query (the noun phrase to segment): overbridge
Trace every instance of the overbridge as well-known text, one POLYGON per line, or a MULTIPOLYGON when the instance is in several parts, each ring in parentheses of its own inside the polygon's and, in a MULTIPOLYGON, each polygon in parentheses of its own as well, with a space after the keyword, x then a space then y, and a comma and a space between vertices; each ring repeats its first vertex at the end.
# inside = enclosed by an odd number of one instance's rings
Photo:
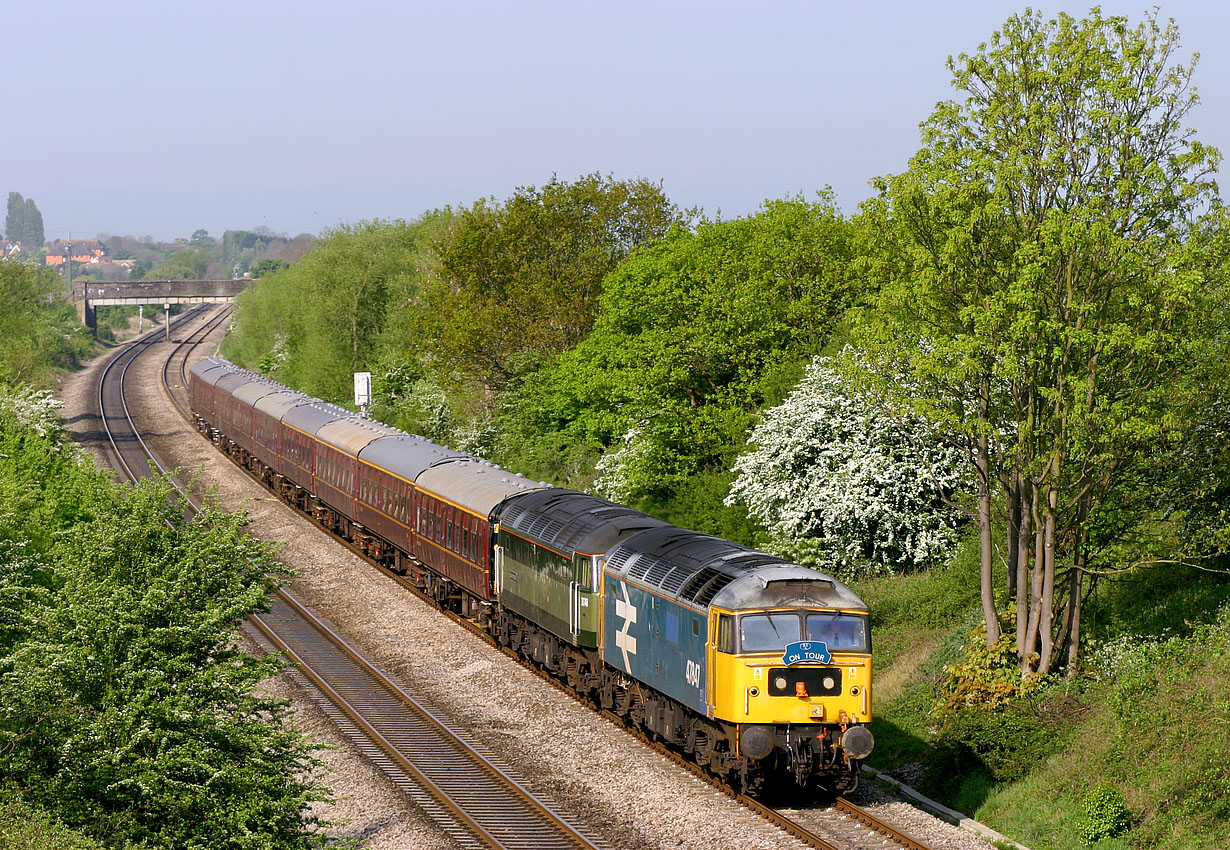
POLYGON ((112 282, 87 282, 74 284, 73 299, 77 307, 79 320, 88 327, 96 329, 97 325, 95 307, 102 306, 160 304, 169 314, 170 304, 226 303, 233 301, 236 296, 254 282, 253 277, 224 280, 183 280, 112 282))

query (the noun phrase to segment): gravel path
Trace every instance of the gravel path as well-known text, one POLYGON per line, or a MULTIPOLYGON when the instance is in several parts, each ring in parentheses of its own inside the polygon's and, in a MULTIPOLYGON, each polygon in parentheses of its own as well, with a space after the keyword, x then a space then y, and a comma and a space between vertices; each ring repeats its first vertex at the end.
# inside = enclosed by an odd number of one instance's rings
MULTIPOLYGON (((247 508, 254 536, 282 543, 279 557, 298 571, 289 588, 336 626, 408 691, 427 702, 472 735, 538 795, 556 802, 558 811, 601 842, 626 850, 659 848, 747 850, 804 846, 643 746, 450 621, 327 537, 325 533, 265 492, 184 422, 163 393, 156 359, 144 357, 131 378, 141 392, 132 412, 139 422, 150 422, 150 448, 187 473, 201 471, 215 498, 227 509, 247 508)), ((336 748, 322 754, 327 766, 322 779, 335 790, 337 801, 320 809, 324 816, 339 823, 333 834, 365 837, 371 850, 439 850, 452 845, 339 735, 295 684, 283 676, 267 686, 294 700, 295 721, 310 737, 336 748)), ((980 850, 990 847, 974 836, 903 803, 869 797, 854 800, 937 847, 980 850)), ((98 433, 97 422, 85 415, 87 371, 66 380, 61 391, 68 428, 85 441, 98 433)), ((201 345, 198 357, 215 353, 201 345)))

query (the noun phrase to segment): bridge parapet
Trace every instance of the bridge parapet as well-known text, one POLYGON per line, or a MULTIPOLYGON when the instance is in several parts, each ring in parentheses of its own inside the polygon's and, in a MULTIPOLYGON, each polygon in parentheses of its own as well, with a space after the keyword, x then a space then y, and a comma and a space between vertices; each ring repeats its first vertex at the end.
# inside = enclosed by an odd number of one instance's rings
POLYGON ((73 297, 81 323, 92 328, 96 327, 95 308, 99 306, 158 304, 166 305, 175 304, 228 303, 257 279, 251 278, 223 280, 180 280, 113 282, 87 282, 74 284, 73 297))

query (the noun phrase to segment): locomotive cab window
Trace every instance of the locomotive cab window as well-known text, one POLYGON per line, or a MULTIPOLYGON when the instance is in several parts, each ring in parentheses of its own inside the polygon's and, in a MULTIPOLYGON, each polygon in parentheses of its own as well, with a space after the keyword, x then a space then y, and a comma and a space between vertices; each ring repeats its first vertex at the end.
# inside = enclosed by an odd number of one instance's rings
POLYGON ((798 613, 786 613, 742 615, 739 624, 739 641, 741 651, 746 652, 772 651, 785 648, 786 644, 801 640, 801 625, 798 613))
POLYGON ((814 612, 792 611, 740 615, 738 624, 739 652, 779 652, 791 643, 801 641, 825 642, 830 652, 870 652, 866 615, 829 612, 814 612))
POLYGON ((807 618, 807 640, 825 642, 830 651, 868 652, 870 649, 866 617, 861 615, 833 613, 808 613, 807 618))
POLYGON ((718 622, 717 651, 725 653, 734 653, 735 649, 734 628, 734 616, 727 614, 720 614, 718 622))

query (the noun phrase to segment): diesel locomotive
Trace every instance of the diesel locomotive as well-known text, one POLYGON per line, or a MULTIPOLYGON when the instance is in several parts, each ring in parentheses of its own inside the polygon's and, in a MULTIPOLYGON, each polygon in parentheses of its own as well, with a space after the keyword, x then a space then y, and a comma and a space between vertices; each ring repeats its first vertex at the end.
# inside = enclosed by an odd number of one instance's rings
POLYGON ((859 765, 872 751, 872 651, 867 608, 849 588, 829 576, 729 541, 684 529, 592 495, 531 481, 484 460, 383 425, 286 387, 219 358, 205 358, 191 368, 189 390, 197 428, 266 486, 446 607, 471 619, 498 641, 567 683, 572 689, 751 794, 782 784, 804 789, 849 790, 857 784, 859 765))

